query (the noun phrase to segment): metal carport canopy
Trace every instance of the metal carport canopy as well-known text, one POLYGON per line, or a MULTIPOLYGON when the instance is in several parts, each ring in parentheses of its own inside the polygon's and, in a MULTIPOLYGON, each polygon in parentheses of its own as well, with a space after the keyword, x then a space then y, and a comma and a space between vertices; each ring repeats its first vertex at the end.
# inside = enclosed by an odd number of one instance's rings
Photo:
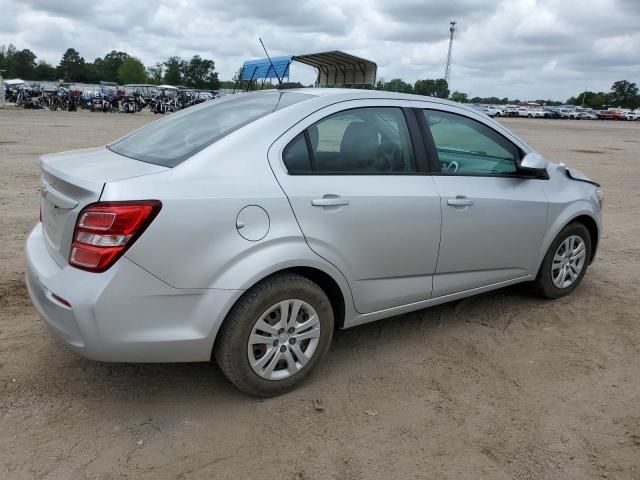
POLYGON ((376 63, 369 60, 338 51, 332 51, 328 52, 293 56, 293 60, 315 67, 318 71, 318 75, 317 80, 318 86, 335 86, 344 87, 369 86, 373 87, 376 81, 377 67, 376 63))
POLYGON ((279 80, 289 76, 289 66, 292 60, 292 56, 281 56, 277 57, 266 58, 251 60, 244 62, 242 70, 242 81, 251 81, 261 79, 271 79, 276 78, 279 80))

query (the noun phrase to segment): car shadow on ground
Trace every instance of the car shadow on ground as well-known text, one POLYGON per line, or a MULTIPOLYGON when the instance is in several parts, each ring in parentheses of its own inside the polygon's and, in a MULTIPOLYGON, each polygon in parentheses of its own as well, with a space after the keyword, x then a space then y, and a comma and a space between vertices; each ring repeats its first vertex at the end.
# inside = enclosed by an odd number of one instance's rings
MULTIPOLYGON (((249 398, 234 388, 214 363, 133 364, 103 363, 85 359, 72 352, 60 353, 65 347, 57 342, 50 347, 57 350, 42 358, 48 363, 42 366, 44 371, 55 370, 55 383, 60 393, 70 387, 83 396, 144 401, 166 397, 175 400, 205 397, 233 402, 249 398)), ((312 383, 325 382, 328 374, 318 372, 347 369, 362 370, 365 365, 358 365, 358 361, 367 362, 366 358, 359 359, 353 355, 354 349, 365 351, 376 348, 383 340, 402 350, 404 344, 414 341, 417 333, 426 338, 435 338, 442 333, 441 326, 462 326, 466 323, 505 330, 505 311, 512 311, 508 318, 517 318, 523 309, 543 308, 547 302, 531 293, 525 286, 517 285, 484 294, 359 326, 346 330, 337 330, 325 365, 320 367, 311 377, 312 383)))

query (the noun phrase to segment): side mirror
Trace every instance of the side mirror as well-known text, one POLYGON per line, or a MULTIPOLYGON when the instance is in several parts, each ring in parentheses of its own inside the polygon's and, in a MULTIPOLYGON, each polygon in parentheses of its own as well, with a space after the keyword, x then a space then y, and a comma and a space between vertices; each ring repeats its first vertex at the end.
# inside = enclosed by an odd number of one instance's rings
POLYGON ((521 161, 518 169, 527 173, 536 174, 541 174, 546 172, 546 162, 543 157, 539 153, 532 152, 525 155, 521 161))

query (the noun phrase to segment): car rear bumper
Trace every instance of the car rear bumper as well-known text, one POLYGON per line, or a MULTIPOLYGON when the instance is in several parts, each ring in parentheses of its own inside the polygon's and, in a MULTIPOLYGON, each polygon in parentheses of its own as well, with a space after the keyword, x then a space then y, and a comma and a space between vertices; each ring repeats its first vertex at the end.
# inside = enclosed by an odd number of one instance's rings
POLYGON ((85 357, 100 361, 123 362, 174 362, 209 361, 216 333, 227 312, 241 294, 242 290, 202 289, 176 289, 158 279, 124 256, 105 273, 90 273, 68 266, 60 267, 47 251, 40 223, 33 230, 27 240, 25 251, 27 264, 26 281, 31 299, 48 327, 60 340, 85 357))

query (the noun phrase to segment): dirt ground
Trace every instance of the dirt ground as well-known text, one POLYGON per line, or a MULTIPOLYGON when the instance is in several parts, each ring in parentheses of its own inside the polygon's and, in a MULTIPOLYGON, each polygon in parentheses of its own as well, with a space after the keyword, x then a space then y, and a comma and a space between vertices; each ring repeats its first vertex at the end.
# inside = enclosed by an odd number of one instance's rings
POLYGON ((5 479, 148 479, 418 479, 640 479, 640 181, 640 122, 616 122, 510 119, 502 120, 548 158, 579 168, 601 183, 606 193, 605 232, 599 254, 580 287, 569 297, 552 302, 539 299, 520 286, 337 333, 326 362, 298 391, 266 401, 249 398, 232 388, 214 364, 125 365, 90 362, 67 350, 48 333, 28 299, 24 281, 23 245, 27 233, 38 220, 38 154, 102 144, 155 118, 149 114, 121 115, 2 109, 0 113, 0 248, 0 478, 5 479))

